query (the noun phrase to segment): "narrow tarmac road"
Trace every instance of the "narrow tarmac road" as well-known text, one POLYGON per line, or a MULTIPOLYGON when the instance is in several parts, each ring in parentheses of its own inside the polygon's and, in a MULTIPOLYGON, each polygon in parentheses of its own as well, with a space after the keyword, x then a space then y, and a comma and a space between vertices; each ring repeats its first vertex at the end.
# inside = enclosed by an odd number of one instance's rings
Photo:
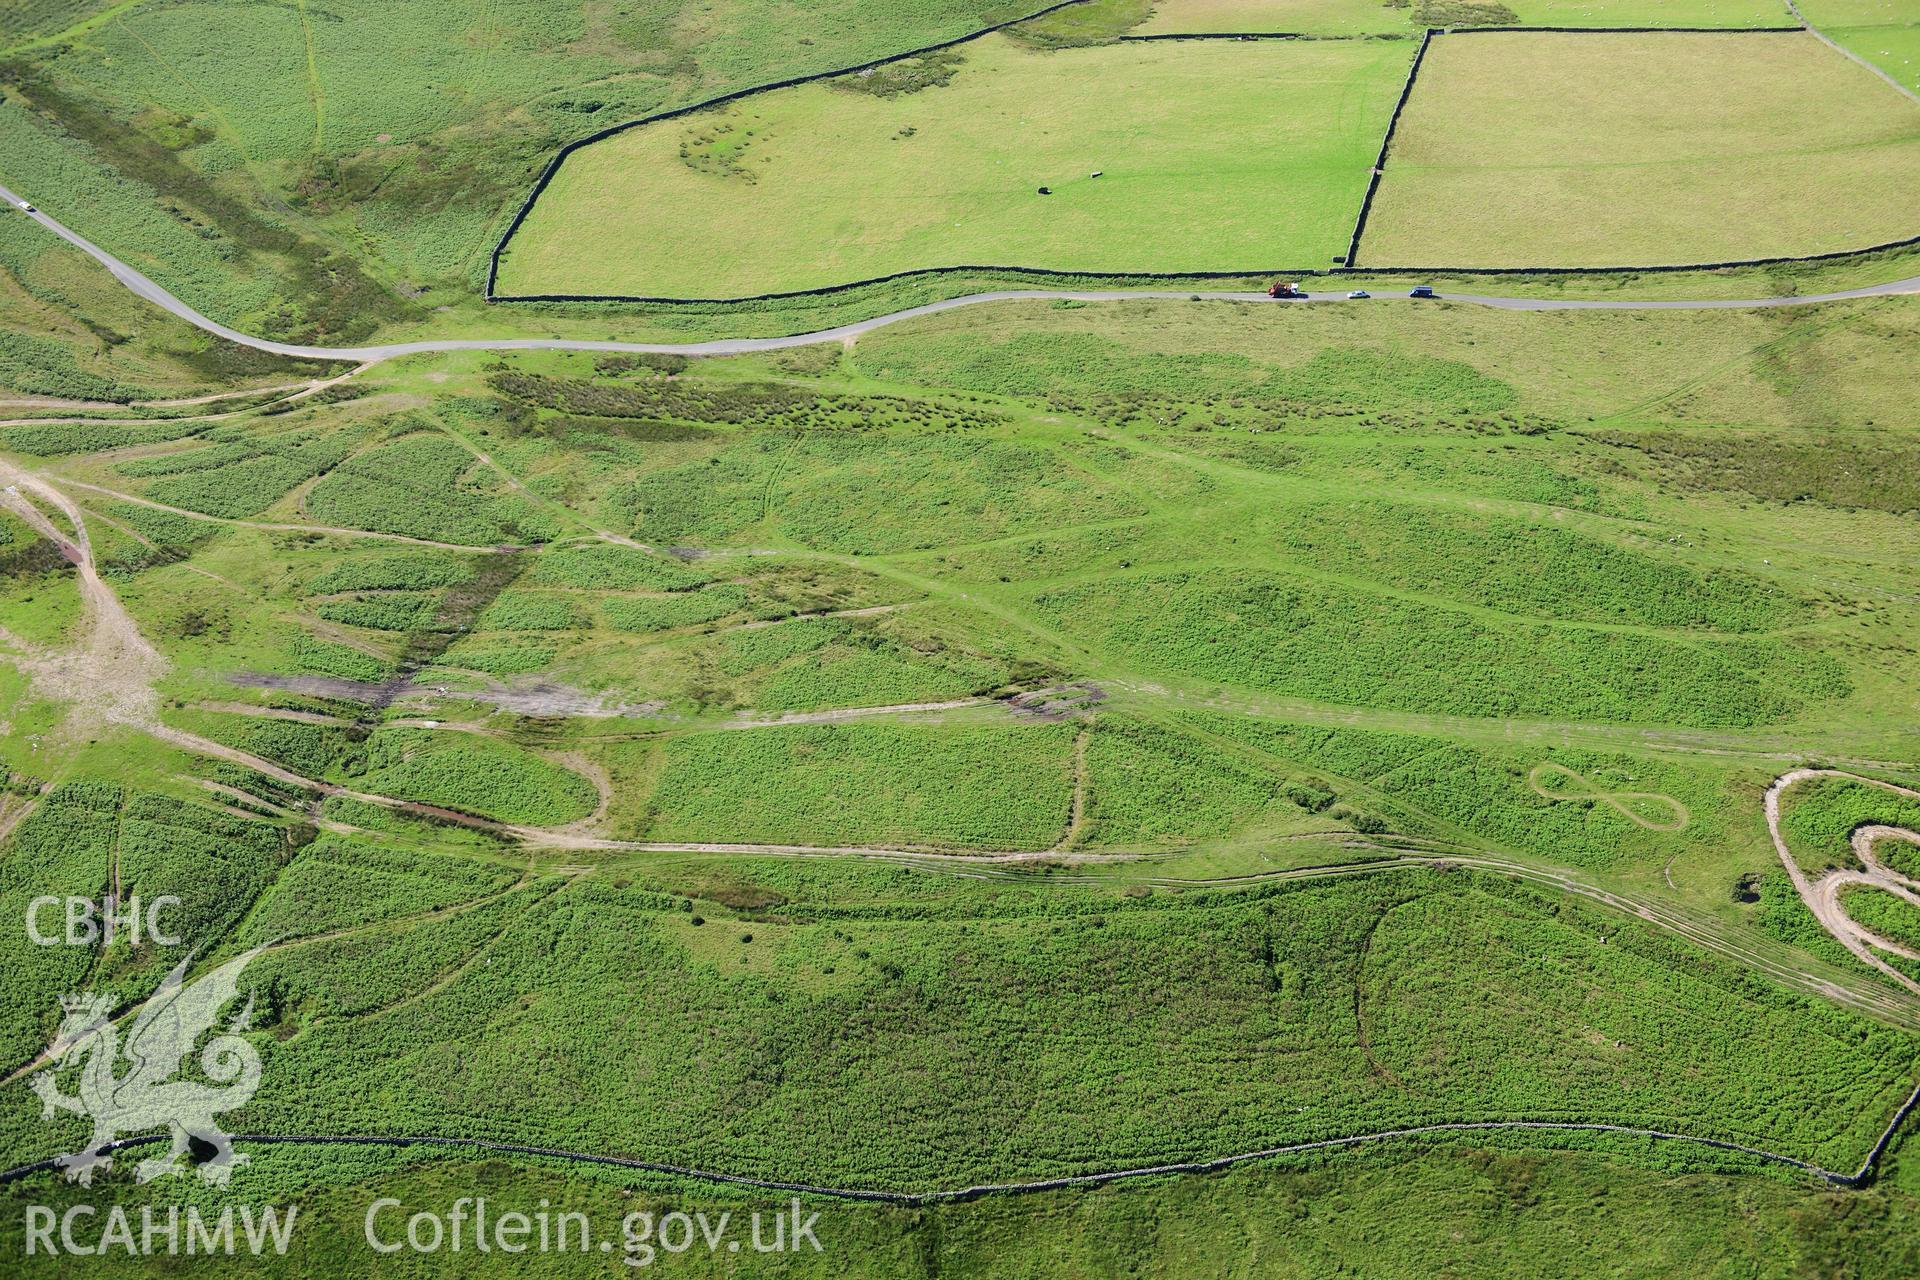
MULTIPOLYGON (((356 362, 363 365, 407 355, 456 351, 565 350, 697 356, 725 356, 794 348, 830 341, 845 341, 901 321, 985 303, 1026 300, 1113 301, 1160 298, 1250 302, 1269 302, 1264 293, 1196 290, 999 290, 942 300, 827 329, 781 337, 724 339, 681 343, 645 343, 572 339, 511 338, 426 340, 351 347, 323 347, 282 343, 247 335, 202 315, 152 280, 37 209, 26 216, 102 263, 130 291, 198 328, 241 345, 287 357, 356 362)), ((1446 300, 1517 311, 1734 309, 1797 305, 1891 295, 1920 294, 1920 275, 1899 281, 1823 294, 1752 299, 1690 300, 1565 300, 1450 294, 1446 300)), ((1359 285, 1358 279, 1286 305, 1311 305, 1345 301, 1344 290, 1359 285)), ((0 185, 0 196, 17 215, 24 198, 0 185)), ((1382 295, 1376 302, 1410 301, 1399 295, 1382 295)))

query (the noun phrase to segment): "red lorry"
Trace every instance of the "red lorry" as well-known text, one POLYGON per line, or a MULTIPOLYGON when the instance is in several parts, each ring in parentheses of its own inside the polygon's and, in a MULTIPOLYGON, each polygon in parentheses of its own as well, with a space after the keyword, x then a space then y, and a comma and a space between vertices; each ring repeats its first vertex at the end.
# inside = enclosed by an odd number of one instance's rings
POLYGON ((1308 296, 1301 290, 1296 282, 1276 280, 1270 284, 1267 290, 1267 297, 1278 299, 1302 299, 1308 296))

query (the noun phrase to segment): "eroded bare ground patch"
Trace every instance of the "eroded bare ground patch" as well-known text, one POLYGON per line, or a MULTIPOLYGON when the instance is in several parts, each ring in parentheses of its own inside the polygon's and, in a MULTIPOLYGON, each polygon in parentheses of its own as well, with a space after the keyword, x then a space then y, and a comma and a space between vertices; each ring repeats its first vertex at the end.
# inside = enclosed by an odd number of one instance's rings
POLYGON ((1107 694, 1101 686, 1091 681, 1054 686, 1017 695, 1008 702, 1010 709, 1017 717, 1043 721, 1059 721, 1094 709, 1106 700, 1107 694))
POLYGON ((424 698, 486 703, 513 714, 530 717, 641 718, 656 716, 666 707, 661 701, 630 702, 609 694, 599 694, 546 680, 510 683, 489 682, 479 688, 455 687, 408 677, 379 682, 360 681, 331 677, 242 672, 227 677, 234 685, 383 707, 405 699, 424 698))
POLYGON ((115 594, 97 574, 84 520, 78 508, 54 487, 18 467, 0 461, 0 503, 51 544, 75 567, 82 612, 77 638, 68 647, 35 646, 0 628, 0 654, 26 674, 36 696, 71 707, 57 731, 66 739, 79 738, 104 726, 121 725, 146 730, 158 725, 158 700, 153 686, 166 670, 166 661, 144 637, 115 594), (59 528, 41 506, 57 511, 71 525, 71 532, 59 528))

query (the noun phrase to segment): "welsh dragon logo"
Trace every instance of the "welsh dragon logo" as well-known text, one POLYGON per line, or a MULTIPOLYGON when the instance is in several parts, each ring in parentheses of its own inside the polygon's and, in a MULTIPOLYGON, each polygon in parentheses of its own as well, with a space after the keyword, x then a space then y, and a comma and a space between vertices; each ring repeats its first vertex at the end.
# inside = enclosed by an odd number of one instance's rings
POLYGON ((93 1170, 112 1167, 111 1144, 122 1136, 168 1129, 172 1143, 169 1155, 142 1160, 135 1170, 138 1183, 188 1171, 186 1160, 196 1142, 214 1150, 197 1168, 203 1180, 224 1186, 235 1168, 248 1162, 213 1117, 246 1104, 257 1091, 262 1067, 259 1053, 243 1036, 254 1010, 251 994, 242 1010, 198 1053, 201 1079, 178 1079, 201 1036, 213 1029, 221 1010, 237 998, 240 974, 259 953, 258 947, 222 965, 190 985, 184 981, 191 955, 176 966, 143 1006, 121 1044, 112 1016, 113 997, 99 993, 62 996, 64 1018, 47 1056, 79 1064, 77 1097, 62 1093, 52 1069, 40 1071, 30 1082, 43 1103, 43 1118, 52 1119, 58 1109, 90 1118, 95 1127, 85 1149, 55 1160, 69 1180, 90 1186, 93 1170))

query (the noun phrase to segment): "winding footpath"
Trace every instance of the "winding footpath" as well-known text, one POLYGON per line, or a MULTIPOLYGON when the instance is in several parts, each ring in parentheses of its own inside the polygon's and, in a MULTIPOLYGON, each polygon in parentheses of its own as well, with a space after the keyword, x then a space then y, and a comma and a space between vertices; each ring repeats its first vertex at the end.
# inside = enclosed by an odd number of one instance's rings
MULTIPOLYGON (((137 270, 39 210, 24 215, 100 262, 126 289, 192 325, 231 342, 284 357, 353 362, 362 366, 408 355, 463 351, 556 350, 696 356, 726 356, 795 348, 827 342, 847 342, 872 331, 907 320, 976 305, 1010 301, 1060 300, 1093 302, 1162 299, 1271 303, 1264 293, 1237 291, 1028 289, 989 291, 933 302, 826 329, 778 337, 720 339, 680 343, 647 343, 555 338, 440 339, 346 347, 312 346, 277 342, 244 334, 204 315, 137 270)), ((1668 300, 1573 300, 1449 294, 1445 300, 1516 311, 1741 309, 1801 305, 1874 297, 1920 294, 1920 276, 1881 284, 1820 294, 1749 299, 1668 300)), ((1275 305, 1315 305, 1346 301, 1344 291, 1359 285, 1358 277, 1339 281, 1333 291, 1275 305)), ((0 196, 17 216, 24 197, 0 185, 0 196)), ((1404 297, 1383 294, 1376 302, 1410 301, 1404 297)))

